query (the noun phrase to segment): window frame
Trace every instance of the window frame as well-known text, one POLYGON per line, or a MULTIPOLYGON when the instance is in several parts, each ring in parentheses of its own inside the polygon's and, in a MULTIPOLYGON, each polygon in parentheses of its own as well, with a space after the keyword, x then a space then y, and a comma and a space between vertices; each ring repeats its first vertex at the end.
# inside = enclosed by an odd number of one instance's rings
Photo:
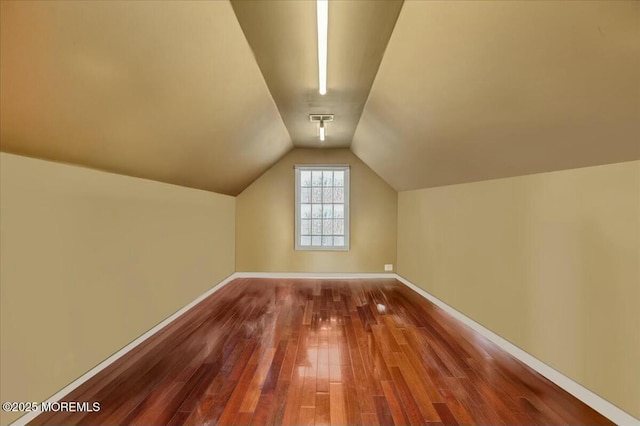
POLYGON ((350 164, 297 164, 294 166, 295 176, 295 216, 294 249, 297 251, 350 251, 350 164), (300 244, 301 220, 301 171, 344 171, 344 202, 342 203, 344 206, 344 246, 308 246, 300 244))

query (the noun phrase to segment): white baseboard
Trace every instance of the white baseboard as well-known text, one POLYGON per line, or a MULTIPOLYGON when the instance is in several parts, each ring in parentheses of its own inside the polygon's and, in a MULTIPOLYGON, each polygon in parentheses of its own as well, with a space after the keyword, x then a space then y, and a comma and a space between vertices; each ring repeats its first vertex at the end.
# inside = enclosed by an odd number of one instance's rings
POLYGON ((402 277, 396 274, 397 279, 448 313, 452 316, 497 345, 504 350, 566 391, 618 425, 625 426, 640 426, 640 421, 631 415, 569 378, 495 333, 458 311, 454 308, 402 277))
MULTIPOLYGON (((45 402, 51 403, 60 401, 65 396, 87 381, 147 339, 156 333, 210 295, 214 293, 231 281, 238 278, 234 272, 222 281, 194 300, 177 311, 121 349, 68 385, 46 400, 45 402)), ((34 411, 26 414, 13 422, 10 426, 24 426, 42 413, 39 411, 34 411)))
POLYGON ((383 278, 396 279, 398 274, 392 273, 319 273, 297 272, 235 272, 236 278, 282 278, 305 279, 360 279, 383 278))
MULTIPOLYGON (((617 424, 624 426, 640 426, 639 420, 574 381, 516 346, 463 314, 396 273, 319 273, 275 272, 264 273, 256 272, 235 272, 194 300, 121 349, 49 398, 46 402, 56 402, 87 381, 173 321, 200 302, 233 280, 239 278, 287 278, 310 279, 351 279, 374 278, 389 278, 396 279, 409 287, 460 321, 485 337, 563 389, 617 424)), ((10 426, 23 426, 38 416, 41 412, 30 412, 13 422, 10 426)))

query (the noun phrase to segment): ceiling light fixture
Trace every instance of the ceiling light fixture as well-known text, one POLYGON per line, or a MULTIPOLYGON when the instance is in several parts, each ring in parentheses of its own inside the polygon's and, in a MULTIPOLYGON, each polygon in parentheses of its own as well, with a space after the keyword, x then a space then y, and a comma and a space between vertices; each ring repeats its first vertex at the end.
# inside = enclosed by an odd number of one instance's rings
POLYGON ((310 121, 318 123, 318 133, 321 141, 325 141, 327 135, 326 122, 332 122, 334 118, 333 114, 310 114, 309 117, 310 121))
POLYGON ((319 92, 321 95, 325 95, 327 91, 327 45, 328 23, 328 0, 317 0, 317 21, 318 43, 318 55, 319 77, 319 92))

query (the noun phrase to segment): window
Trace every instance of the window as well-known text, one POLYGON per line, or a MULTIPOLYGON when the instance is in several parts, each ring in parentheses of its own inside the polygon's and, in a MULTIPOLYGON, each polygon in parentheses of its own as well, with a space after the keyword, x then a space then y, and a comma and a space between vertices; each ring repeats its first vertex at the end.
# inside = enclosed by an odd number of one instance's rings
POLYGON ((311 166, 295 165, 295 250, 349 250, 349 165, 311 166))

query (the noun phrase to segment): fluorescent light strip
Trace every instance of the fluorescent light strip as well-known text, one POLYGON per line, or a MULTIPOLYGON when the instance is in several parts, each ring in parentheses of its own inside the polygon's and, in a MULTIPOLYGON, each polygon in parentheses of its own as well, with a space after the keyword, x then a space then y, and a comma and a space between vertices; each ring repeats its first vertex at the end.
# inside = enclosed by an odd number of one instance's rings
POLYGON ((319 76, 319 92, 321 95, 325 95, 327 90, 327 45, 328 23, 328 0, 317 0, 317 16, 318 38, 318 54, 319 76))
POLYGON ((319 131, 320 141, 324 141, 325 139, 325 129, 324 122, 321 121, 320 124, 319 131))

